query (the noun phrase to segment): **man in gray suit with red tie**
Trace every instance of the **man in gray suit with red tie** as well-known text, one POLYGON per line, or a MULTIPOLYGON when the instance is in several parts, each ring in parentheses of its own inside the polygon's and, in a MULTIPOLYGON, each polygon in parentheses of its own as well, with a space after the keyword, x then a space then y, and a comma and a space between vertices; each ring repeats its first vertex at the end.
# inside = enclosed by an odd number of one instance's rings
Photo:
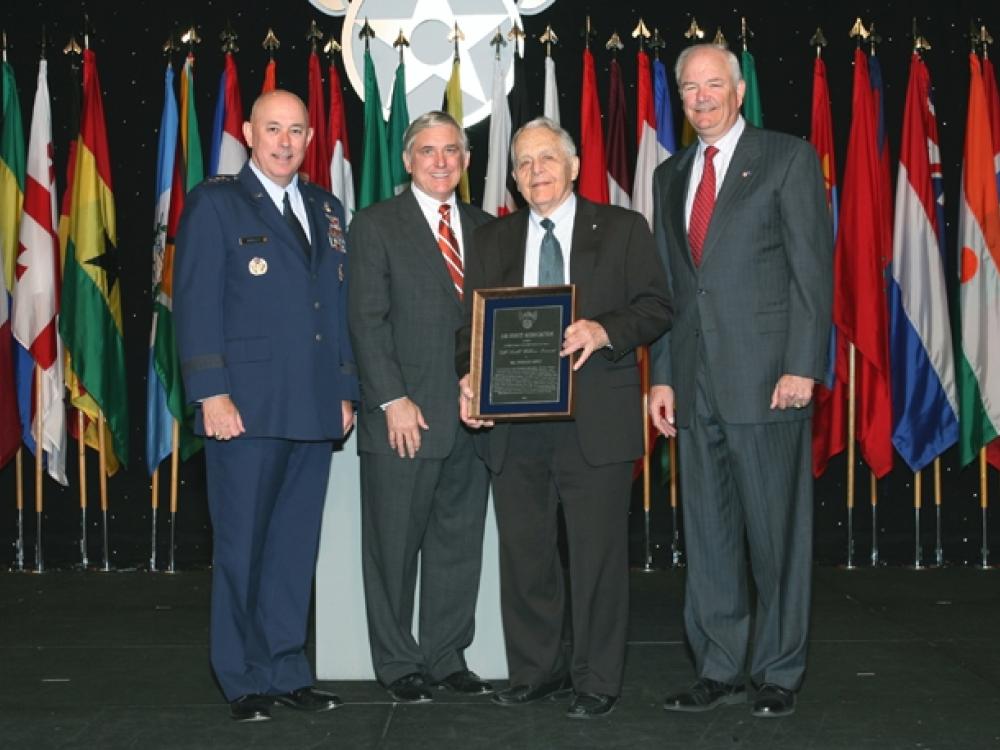
POLYGON ((747 542, 757 599, 750 677, 757 688, 752 715, 771 718, 791 714, 804 675, 809 615, 812 544, 811 401, 814 382, 823 377, 832 306, 832 234, 818 159, 807 141, 746 125, 739 113, 745 87, 737 58, 724 48, 706 44, 689 47, 680 56, 675 70, 685 112, 699 139, 659 167, 654 176, 654 235, 670 281, 676 312, 673 329, 654 346, 650 410, 655 426, 666 435, 679 434, 680 477, 688 559, 684 615, 687 638, 694 656, 698 679, 691 688, 666 697, 666 710, 703 711, 722 704, 743 702, 751 617, 746 568, 747 542))
POLYGON ((431 685, 469 696, 490 693, 492 687, 468 669, 463 655, 474 634, 488 487, 487 470, 474 451, 473 436, 458 420, 458 383, 454 370, 455 330, 461 324, 463 258, 469 251, 473 231, 492 217, 456 199, 455 189, 470 160, 465 132, 449 114, 433 111, 415 118, 404 135, 403 162, 413 181, 396 197, 360 210, 351 223, 350 328, 358 361, 362 398, 359 421, 362 503, 362 562, 371 651, 375 673, 395 701, 423 703, 432 699, 431 685), (420 570, 419 634, 415 640, 412 631, 418 558, 420 570))

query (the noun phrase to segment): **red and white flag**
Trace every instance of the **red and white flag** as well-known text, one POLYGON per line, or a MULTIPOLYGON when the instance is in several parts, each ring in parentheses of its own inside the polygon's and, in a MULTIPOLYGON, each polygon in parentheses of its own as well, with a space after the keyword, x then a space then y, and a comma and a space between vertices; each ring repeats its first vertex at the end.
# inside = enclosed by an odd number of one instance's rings
POLYGON ((349 152, 345 111, 339 75, 335 63, 331 60, 328 71, 330 101, 327 131, 327 140, 330 156, 329 170, 330 174, 330 190, 342 203, 345 213, 346 223, 350 223, 355 207, 354 181, 349 152))
POLYGON ((50 100, 47 84, 47 62, 41 59, 29 139, 24 209, 20 230, 12 320, 13 336, 29 353, 42 377, 34 381, 32 404, 32 425, 37 424, 38 409, 41 409, 41 438, 33 426, 36 449, 42 448, 46 456, 49 476, 66 486, 65 459, 67 434, 64 397, 63 355, 57 320, 59 304, 60 258, 57 225, 50 100))
POLYGON ((509 107, 506 95, 506 81, 499 59, 494 66, 494 70, 489 138, 489 153, 484 190, 483 210, 496 216, 503 216, 516 209, 516 205, 507 188, 507 175, 509 171, 509 151, 511 135, 511 121, 509 107))
POLYGON ((331 158, 327 148, 328 140, 324 121, 325 107, 322 76, 318 53, 314 51, 310 53, 308 64, 308 108, 309 124, 313 131, 313 137, 307 147, 302 170, 310 181, 327 190, 331 188, 329 164, 331 158))
POLYGON ((654 170, 661 161, 657 138, 657 127, 649 57, 645 51, 640 50, 637 55, 637 110, 636 117, 638 146, 632 196, 632 208, 643 215, 651 228, 653 220, 653 197, 652 183, 654 170))

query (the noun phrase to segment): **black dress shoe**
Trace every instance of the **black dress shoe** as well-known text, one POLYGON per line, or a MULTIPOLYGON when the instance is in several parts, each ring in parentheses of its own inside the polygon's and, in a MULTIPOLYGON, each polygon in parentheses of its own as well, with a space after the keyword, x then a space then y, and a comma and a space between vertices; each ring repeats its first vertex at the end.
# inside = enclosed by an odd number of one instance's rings
POLYGON ((733 685, 705 678, 701 678, 686 691, 668 695, 664 704, 664 709, 669 711, 698 712, 707 711, 723 704, 736 704, 745 702, 745 688, 741 685, 733 685))
POLYGON ((394 701, 404 703, 423 703, 432 701, 432 695, 421 674, 416 672, 401 677, 386 687, 394 701))
POLYGON ((273 696, 257 694, 249 694, 240 697, 230 703, 231 718, 239 722, 257 722, 272 720, 270 709, 274 701, 273 696))
POLYGON ((795 702, 795 692, 771 683, 764 683, 759 689, 753 706, 752 715, 759 718, 778 718, 794 714, 795 702))
POLYGON ((493 703, 505 706, 511 706, 528 704, 549 697, 555 697, 561 693, 567 692, 572 686, 569 677, 562 677, 552 681, 536 685, 526 684, 513 686, 494 694, 491 699, 493 703))
POLYGON ((587 719, 607 715, 613 710, 619 700, 618 696, 593 693, 576 693, 573 702, 568 710, 566 715, 570 718, 578 718, 587 719))
POLYGON ((483 680, 472 671, 466 669, 451 674, 435 684, 438 688, 466 695, 479 695, 493 693, 493 688, 491 684, 483 680))
POLYGON ((275 702, 299 710, 311 712, 320 712, 332 710, 342 705, 341 698, 329 692, 318 690, 312 687, 304 687, 287 693, 275 696, 275 702))

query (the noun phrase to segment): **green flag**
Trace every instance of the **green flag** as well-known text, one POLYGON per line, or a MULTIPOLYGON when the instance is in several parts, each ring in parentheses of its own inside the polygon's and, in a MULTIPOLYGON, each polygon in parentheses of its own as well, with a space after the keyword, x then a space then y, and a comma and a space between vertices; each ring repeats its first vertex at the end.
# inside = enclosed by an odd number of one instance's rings
POLYGON ((362 167, 358 205, 359 209, 388 198, 394 194, 385 124, 382 113, 382 106, 374 64, 367 48, 364 54, 364 129, 362 167))
POLYGON ((745 83, 745 91, 742 109, 745 120, 750 124, 756 127, 763 127, 763 117, 754 58, 748 50, 744 49, 741 58, 742 75, 745 83))
POLYGON ((0 247, 3 251, 4 279, 7 290, 12 292, 14 284, 14 274, 18 245, 19 229, 25 185, 25 143, 20 106, 13 70, 7 61, 1 61, 0 66, 0 85, 2 89, 2 130, 0 134, 0 247))
POLYGON ((388 126, 388 151, 392 183, 396 194, 401 193, 411 179, 405 169, 402 157, 404 135, 410 121, 406 97, 405 66, 401 60, 396 70, 392 96, 388 126))

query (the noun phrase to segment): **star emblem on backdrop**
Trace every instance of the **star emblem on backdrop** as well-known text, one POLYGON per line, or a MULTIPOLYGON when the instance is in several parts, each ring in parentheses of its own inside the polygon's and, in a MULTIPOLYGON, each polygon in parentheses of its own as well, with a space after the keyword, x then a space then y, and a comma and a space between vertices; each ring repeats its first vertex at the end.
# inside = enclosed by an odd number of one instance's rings
MULTIPOLYGON (((412 45, 405 54, 408 110, 413 115, 441 107, 445 86, 451 74, 454 44, 449 38, 456 22, 465 38, 459 42, 463 99, 464 123, 466 127, 488 117, 491 107, 489 95, 495 62, 495 53, 489 42, 499 28, 506 36, 515 22, 522 26, 516 4, 511 0, 478 0, 475 4, 476 12, 468 12, 469 3, 462 0, 354 0, 348 8, 341 39, 347 76, 359 97, 364 98, 363 71, 364 43, 357 36, 366 19, 376 33, 376 39, 371 40, 370 49, 375 66, 384 110, 388 113, 392 82, 399 57, 392 45, 401 29, 412 45)), ((509 92, 513 84, 512 49, 508 46, 500 54, 509 92)))

